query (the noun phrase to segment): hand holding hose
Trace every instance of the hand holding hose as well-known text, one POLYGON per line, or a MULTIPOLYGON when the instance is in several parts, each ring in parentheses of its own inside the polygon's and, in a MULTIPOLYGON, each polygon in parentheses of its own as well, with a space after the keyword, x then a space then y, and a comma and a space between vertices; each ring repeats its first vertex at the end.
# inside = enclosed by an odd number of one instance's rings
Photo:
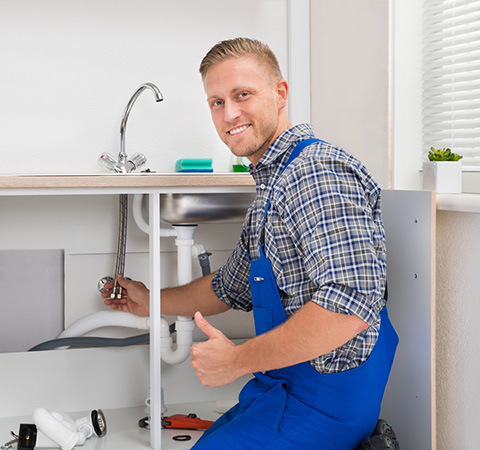
POLYGON ((102 293, 105 305, 110 307, 111 309, 129 312, 138 316, 149 316, 149 291, 142 282, 126 279, 120 274, 117 277, 118 284, 123 288, 122 293, 122 298, 110 298, 110 292, 115 282, 106 283, 105 286, 106 291, 102 293))

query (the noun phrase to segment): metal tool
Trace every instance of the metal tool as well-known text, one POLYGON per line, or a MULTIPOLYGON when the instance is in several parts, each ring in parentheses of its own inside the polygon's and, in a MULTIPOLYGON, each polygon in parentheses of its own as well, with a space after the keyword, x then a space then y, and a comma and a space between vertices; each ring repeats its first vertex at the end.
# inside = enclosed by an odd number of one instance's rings
POLYGON ((162 417, 162 428, 187 429, 193 429, 206 430, 215 422, 198 418, 196 414, 192 413, 187 415, 183 414, 177 414, 166 417, 162 417))
POLYGON ((11 440, 2 445, 1 444, 0 450, 9 450, 13 448, 11 447, 19 441, 19 436, 17 435, 12 431, 11 430, 11 435, 15 438, 11 440))

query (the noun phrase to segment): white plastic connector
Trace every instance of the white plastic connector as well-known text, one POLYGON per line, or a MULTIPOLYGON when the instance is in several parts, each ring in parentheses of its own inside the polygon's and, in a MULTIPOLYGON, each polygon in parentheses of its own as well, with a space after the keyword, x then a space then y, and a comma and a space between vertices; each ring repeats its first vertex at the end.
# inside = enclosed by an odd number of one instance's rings
POLYGON ((33 420, 38 429, 59 446, 63 450, 70 450, 77 445, 83 445, 86 439, 85 434, 78 432, 75 423, 69 420, 59 413, 54 412, 50 413, 45 408, 37 408, 33 414, 33 420))
POLYGON ((195 258, 202 254, 206 253, 206 250, 203 244, 194 244, 192 248, 192 257, 195 258))
POLYGON ((83 445, 89 437, 93 435, 102 436, 106 433, 106 425, 103 414, 101 410, 93 411, 89 416, 83 417, 75 421, 66 415, 54 411, 50 412, 40 407, 35 409, 33 416, 33 421, 37 428, 37 440, 35 444, 35 448, 50 448, 58 446, 63 450, 69 450, 78 445, 83 445))
POLYGON ((161 354, 162 360, 169 364, 175 365, 183 362, 190 356, 190 350, 193 340, 193 334, 194 324, 191 318, 179 316, 176 321, 177 341, 176 349, 173 349, 173 341, 170 334, 168 322, 163 317, 161 320, 161 339, 160 337, 161 354))

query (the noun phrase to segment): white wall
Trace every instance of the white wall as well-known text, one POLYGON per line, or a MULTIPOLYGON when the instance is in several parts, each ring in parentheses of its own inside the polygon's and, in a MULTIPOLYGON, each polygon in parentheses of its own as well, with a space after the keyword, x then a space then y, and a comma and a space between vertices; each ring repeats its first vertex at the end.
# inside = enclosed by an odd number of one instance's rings
POLYGON ((174 2, 150 0, 82 0, 0 0, 0 53, 2 57, 2 69, 0 73, 0 135, 1 173, 88 173, 104 171, 97 164, 98 156, 105 151, 118 154, 121 117, 130 97, 143 82, 154 82, 163 93, 164 101, 156 104, 150 91, 144 92, 135 105, 128 121, 126 146, 129 156, 138 151, 145 153, 150 168, 158 172, 174 172, 176 159, 187 157, 213 157, 215 171, 229 171, 230 151, 219 141, 211 122, 198 69, 201 59, 213 44, 222 39, 245 35, 266 40, 277 54, 283 69, 287 74, 287 0, 244 0, 241 5, 231 0, 178 0, 174 2))
POLYGON ((480 392, 478 388, 478 374, 480 367, 480 349, 478 345, 480 338, 478 319, 480 315, 479 291, 479 260, 480 246, 477 237, 480 227, 480 214, 439 211, 437 221, 437 401, 437 418, 438 450, 468 450, 479 447, 480 433, 477 420, 480 392))
POLYGON ((64 254, 62 250, 56 249, 30 250, 20 250, 0 250, 0 302, 1 306, 0 325, 0 353, 7 352, 23 351, 31 348, 39 343, 56 338, 64 330, 64 254), (18 330, 28 330, 27 334, 18 330))
POLYGON ((329 1, 311 0, 312 99, 312 123, 318 137, 343 147, 365 164, 379 184, 384 188, 391 187, 390 166, 390 133, 389 122, 390 116, 389 44, 389 2, 344 0, 329 1))
POLYGON ((398 189, 422 189, 422 183, 421 168, 422 122, 421 110, 422 106, 422 3, 415 0, 394 1, 394 21, 392 25, 395 37, 393 51, 394 62, 393 66, 394 90, 394 114, 393 119, 394 137, 393 188, 398 189))

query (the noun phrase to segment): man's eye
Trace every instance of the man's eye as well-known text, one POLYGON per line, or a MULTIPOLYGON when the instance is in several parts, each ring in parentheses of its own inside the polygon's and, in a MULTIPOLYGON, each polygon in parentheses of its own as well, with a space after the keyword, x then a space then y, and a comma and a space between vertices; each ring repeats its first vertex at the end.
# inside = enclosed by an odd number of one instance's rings
POLYGON ((240 98, 244 98, 248 96, 248 93, 246 92, 242 92, 244 93, 240 93, 238 97, 240 98))
POLYGON ((223 101, 219 100, 217 100, 211 103, 212 108, 213 107, 217 107, 223 105, 223 101))

